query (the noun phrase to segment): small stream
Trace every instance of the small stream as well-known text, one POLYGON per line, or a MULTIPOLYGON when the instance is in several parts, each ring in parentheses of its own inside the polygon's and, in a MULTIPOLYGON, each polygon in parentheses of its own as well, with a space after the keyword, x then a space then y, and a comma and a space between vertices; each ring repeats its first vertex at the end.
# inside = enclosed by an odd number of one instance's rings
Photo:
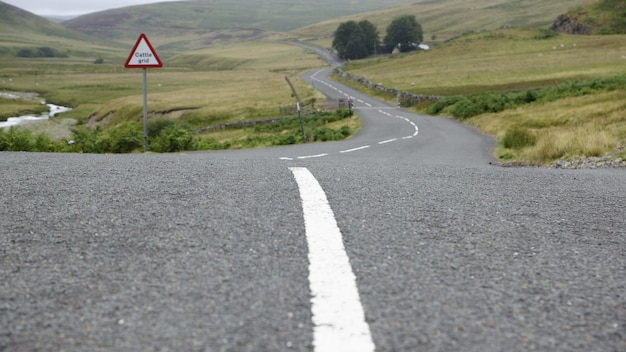
MULTIPOLYGON (((0 121, 0 128, 7 128, 12 126, 16 126, 28 122, 33 122, 47 120, 52 117, 59 113, 66 112, 72 110, 71 108, 61 106, 53 104, 47 104, 43 100, 41 104, 45 104, 49 107, 49 112, 39 115, 27 115, 15 117, 9 117, 6 122, 4 121, 0 121)), ((5 93, 0 93, 0 97, 12 99, 21 99, 17 95, 5 93)))

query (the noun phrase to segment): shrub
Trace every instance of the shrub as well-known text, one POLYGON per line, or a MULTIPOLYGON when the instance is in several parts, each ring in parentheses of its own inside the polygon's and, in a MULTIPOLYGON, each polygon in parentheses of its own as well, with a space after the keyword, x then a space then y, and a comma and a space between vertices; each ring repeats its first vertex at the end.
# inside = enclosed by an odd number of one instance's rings
POLYGON ((354 114, 354 112, 352 110, 348 109, 338 109, 335 114, 338 118, 339 119, 343 119, 352 117, 354 114))
POLYGON ((40 47, 35 49, 31 48, 24 48, 19 50, 16 55, 17 57, 32 58, 51 58, 56 57, 65 58, 69 56, 60 52, 57 49, 49 47, 40 47))
POLYGON ((176 152, 195 149, 195 143, 192 132, 188 124, 180 121, 169 119, 155 119, 148 122, 148 134, 150 137, 150 149, 151 151, 163 153, 168 152, 176 152))
POLYGON ((44 134, 37 134, 35 137, 33 145, 34 147, 34 151, 43 152, 54 152, 58 151, 58 149, 57 145, 48 135, 44 134))
POLYGON ((448 107, 452 106, 462 99, 464 98, 460 96, 452 96, 450 97, 446 97, 439 100, 433 104, 428 107, 426 112, 429 114, 433 115, 437 115, 441 113, 448 107))
POLYGON ((184 128, 166 127, 165 129, 161 130, 158 136, 150 139, 150 150, 161 153, 172 152, 177 152, 194 149, 194 141, 192 133, 184 128))
POLYGON ((277 138, 274 140, 273 145, 292 145, 298 143, 301 139, 301 135, 296 133, 289 133, 291 134, 282 135, 277 138))
POLYGON ((29 130, 14 126, 9 128, 9 130, 0 129, 0 151, 22 151, 45 152, 55 152, 63 150, 61 142, 57 142, 51 139, 48 135, 41 133, 35 135, 29 130))
POLYGON ((536 144, 537 138, 531 131, 526 128, 515 126, 508 129, 507 130, 503 139, 503 144, 505 148, 512 149, 520 149, 526 147, 532 146, 536 144))
POLYGON ((483 108, 478 105, 474 99, 465 97, 457 102, 452 106, 450 111, 454 117, 462 119, 466 119, 475 116, 484 112, 483 108))
POLYGON ((115 153, 130 153, 138 149, 143 148, 144 142, 143 128, 140 123, 132 121, 128 121, 118 125, 111 129, 108 133, 110 135, 111 141, 110 152, 115 153))
POLYGON ((12 126, 6 132, 2 129, 0 129, 0 150, 5 151, 32 151, 34 147, 33 138, 32 133, 28 130, 12 126))
POLYGON ((481 114, 490 112, 494 113, 535 102, 549 102, 564 98, 580 96, 623 89, 626 89, 626 75, 619 75, 613 77, 571 81, 560 84, 554 87, 542 89, 529 90, 521 92, 499 93, 488 92, 475 94, 470 96, 456 96, 446 97, 430 105, 426 110, 427 114, 436 115, 446 112, 459 119, 466 119, 481 114))
POLYGON ((148 120, 148 136, 156 136, 160 135, 162 130, 169 128, 179 129, 179 128, 191 131, 191 129, 188 123, 166 118, 159 119, 148 120))
POLYGON ((100 126, 93 130, 91 130, 83 126, 78 126, 72 130, 72 137, 66 141, 67 145, 67 152, 102 153, 106 153, 110 148, 108 143, 103 143, 101 136, 103 132, 100 126))

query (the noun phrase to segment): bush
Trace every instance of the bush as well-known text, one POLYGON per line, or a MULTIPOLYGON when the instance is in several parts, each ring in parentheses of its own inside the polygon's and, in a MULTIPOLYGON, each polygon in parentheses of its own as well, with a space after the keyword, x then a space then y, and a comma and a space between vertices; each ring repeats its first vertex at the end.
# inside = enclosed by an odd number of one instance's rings
POLYGON ((52 140, 48 135, 42 133, 40 134, 34 134, 29 130, 13 126, 7 131, 0 128, 0 151, 20 151, 43 152, 52 152, 63 151, 63 146, 62 142, 52 140))
POLYGON ((34 148, 33 137, 32 133, 28 130, 11 126, 7 132, 0 128, 0 150, 7 151, 32 151, 34 148))
POLYGON ((519 149, 535 145, 537 141, 537 137, 529 130, 526 128, 515 126, 508 129, 507 130, 503 139, 503 144, 505 148, 510 149, 519 149))
POLYGON ((150 138, 150 150, 156 152, 162 153, 171 152, 176 152, 195 149, 195 144, 192 132, 188 124, 180 121, 169 119, 155 119, 148 122, 148 135, 150 138))
POLYGON ((191 129, 188 123, 176 120, 164 118, 158 119, 152 119, 148 121, 148 136, 156 136, 160 135, 163 130, 168 128, 172 128, 176 129, 180 128, 191 132, 191 129))
POLYGON ((69 56, 60 52, 56 49, 49 47, 40 47, 35 49, 31 48, 24 48, 19 50, 16 55, 17 57, 32 58, 54 58, 52 57, 65 58, 69 56))
POLYGON ((98 153, 107 153, 110 149, 110 141, 107 136, 103 137, 104 133, 100 127, 95 127, 97 129, 91 130, 83 126, 78 126, 72 130, 72 137, 66 141, 68 146, 66 151, 71 152, 98 153))
POLYGON ((34 150, 40 152, 54 152, 58 151, 57 143, 54 142, 48 135, 44 134, 39 134, 35 136, 33 146, 34 146, 34 150))
POLYGON ((443 112, 446 108, 454 105, 462 99, 464 98, 460 96, 452 96, 450 97, 446 97, 439 100, 433 104, 428 107, 426 112, 429 114, 433 115, 437 115, 443 112))
POLYGON ((120 124, 111 129, 108 133, 111 139, 110 152, 115 153, 130 153, 139 149, 143 149, 144 143, 143 127, 139 122, 129 121, 120 124))
POLYGON ((184 128, 166 127, 165 129, 161 130, 158 136, 150 139, 150 150, 156 152, 162 153, 173 152, 177 152, 194 149, 194 141, 192 133, 184 128))
POLYGON ((450 111, 452 114, 454 116, 461 119, 465 119, 481 114, 485 110, 476 103, 475 99, 467 98, 461 99, 452 106, 450 111))
POLYGON ((468 96, 458 96, 446 97, 430 105, 426 110, 427 114, 436 115, 446 112, 459 119, 465 119, 485 113, 496 113, 501 111, 536 102, 549 102, 564 98, 580 96, 623 89, 626 89, 626 74, 614 77, 572 81, 563 83, 553 87, 542 89, 529 90, 521 92, 497 93, 492 92, 480 93, 468 96))

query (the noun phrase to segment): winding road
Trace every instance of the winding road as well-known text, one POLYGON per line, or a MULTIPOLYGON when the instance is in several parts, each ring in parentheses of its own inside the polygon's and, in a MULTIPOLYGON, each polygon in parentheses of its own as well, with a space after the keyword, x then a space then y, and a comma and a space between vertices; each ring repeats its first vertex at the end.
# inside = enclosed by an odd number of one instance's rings
POLYGON ((571 171, 539 168, 503 168, 491 164, 492 139, 452 120, 413 114, 363 95, 328 79, 329 69, 312 71, 303 78, 331 98, 353 97, 364 128, 348 141, 251 150, 153 155, 109 155, 0 153, 0 176, 5 185, 0 195, 0 351, 559 351, 626 351, 626 171, 609 169, 571 171))

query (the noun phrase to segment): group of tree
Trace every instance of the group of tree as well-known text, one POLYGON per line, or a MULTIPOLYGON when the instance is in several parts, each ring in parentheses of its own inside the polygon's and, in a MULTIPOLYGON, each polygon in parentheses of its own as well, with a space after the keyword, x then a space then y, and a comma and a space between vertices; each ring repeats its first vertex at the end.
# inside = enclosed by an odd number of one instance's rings
POLYGON ((66 54, 61 52, 54 48, 48 47, 41 47, 37 48, 23 48, 19 50, 16 54, 17 57, 28 58, 66 58, 69 56, 66 54))
POLYGON ((341 59, 361 59, 377 53, 386 52, 391 52, 396 48, 403 52, 408 52, 416 49, 423 39, 423 31, 421 26, 413 15, 407 15, 394 19, 387 28, 387 33, 381 44, 378 30, 376 26, 367 20, 359 21, 361 22, 351 21, 341 23, 335 32, 332 45, 341 59))

